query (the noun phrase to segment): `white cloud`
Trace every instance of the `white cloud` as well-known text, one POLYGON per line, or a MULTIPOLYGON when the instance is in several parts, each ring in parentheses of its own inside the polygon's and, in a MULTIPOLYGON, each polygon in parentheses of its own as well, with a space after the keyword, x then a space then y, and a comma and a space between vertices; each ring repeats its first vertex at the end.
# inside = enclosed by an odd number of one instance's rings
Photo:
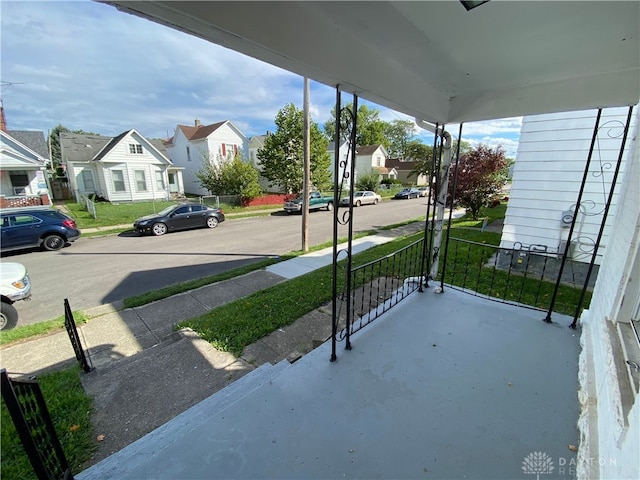
MULTIPOLYGON (((114 136, 133 127, 147 137, 171 137, 177 123, 191 125, 196 117, 206 124, 230 119, 248 136, 263 134, 268 130, 274 131, 274 119, 280 109, 290 102, 302 109, 303 79, 299 76, 198 38, 119 11, 111 6, 91 1, 0 1, 2 81, 14 84, 1 88, 9 129, 38 129, 46 132, 60 123, 71 129, 81 129, 114 136)), ((481 122, 465 125, 465 135, 472 139, 497 137, 516 144, 521 119, 505 119, 493 122, 481 122)), ((311 119, 323 127, 335 105, 335 90, 311 80, 311 119)), ((411 117, 362 101, 380 111, 380 118, 386 122, 411 117)), ((350 102, 350 96, 343 94, 343 102, 350 102)))

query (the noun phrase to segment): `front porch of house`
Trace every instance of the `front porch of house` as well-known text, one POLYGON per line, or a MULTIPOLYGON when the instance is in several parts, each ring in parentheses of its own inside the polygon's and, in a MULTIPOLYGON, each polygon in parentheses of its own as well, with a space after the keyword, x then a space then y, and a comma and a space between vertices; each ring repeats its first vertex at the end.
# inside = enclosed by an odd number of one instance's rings
MULTIPOLYGON (((552 324, 543 323, 544 312, 497 303, 445 287, 445 293, 436 294, 433 287, 414 293, 353 336, 351 352, 339 347, 337 362, 330 362, 330 341, 322 345, 292 365, 276 365, 264 381, 253 379, 254 387, 220 391, 119 452, 77 475, 76 479, 203 478, 377 478, 500 479, 533 478, 542 473, 547 478, 575 478, 579 406, 577 401, 579 332, 568 327, 572 318, 556 315, 552 324)), ((249 375, 235 383, 252 381, 249 375)))

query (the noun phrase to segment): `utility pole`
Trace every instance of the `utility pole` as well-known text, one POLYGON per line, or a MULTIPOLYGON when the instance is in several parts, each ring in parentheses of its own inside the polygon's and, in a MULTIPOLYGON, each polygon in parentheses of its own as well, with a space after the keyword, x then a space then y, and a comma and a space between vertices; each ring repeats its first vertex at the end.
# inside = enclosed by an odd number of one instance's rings
POLYGON ((306 200, 303 202, 302 235, 302 252, 308 252, 309 248, 308 242, 309 226, 309 209, 310 181, 310 126, 309 103, 309 80, 305 76, 304 81, 303 107, 304 113, 303 142, 303 198, 306 200))

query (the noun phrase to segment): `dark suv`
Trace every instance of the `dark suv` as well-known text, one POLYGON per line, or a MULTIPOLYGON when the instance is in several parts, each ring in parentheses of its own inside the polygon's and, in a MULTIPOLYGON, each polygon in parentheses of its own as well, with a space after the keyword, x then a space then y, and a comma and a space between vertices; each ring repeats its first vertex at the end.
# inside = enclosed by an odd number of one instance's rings
POLYGON ((1 236, 0 251, 4 252, 14 250, 35 247, 41 247, 46 250, 52 251, 61 249, 66 243, 74 241, 80 237, 81 232, 77 228, 75 221, 68 216, 52 208, 38 207, 31 208, 4 210, 0 212, 1 218, 0 228, 1 236))

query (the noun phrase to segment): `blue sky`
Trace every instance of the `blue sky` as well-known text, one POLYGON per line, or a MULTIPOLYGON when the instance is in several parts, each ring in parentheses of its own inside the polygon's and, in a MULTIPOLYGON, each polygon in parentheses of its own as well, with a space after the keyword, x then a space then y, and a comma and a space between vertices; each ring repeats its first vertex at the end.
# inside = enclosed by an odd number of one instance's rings
MULTIPOLYGON (((197 117, 205 125, 229 119, 249 137, 275 130, 273 119, 283 106, 291 102, 302 109, 303 78, 299 76, 189 35, 119 11, 111 6, 89 1, 0 1, 0 60, 2 87, 1 93, 9 129, 49 131, 57 125, 114 136, 133 127, 148 138, 165 138, 172 135, 177 124, 192 125, 197 117)), ((495 121, 464 124, 463 139, 473 144, 502 145, 510 157, 515 157, 521 122, 521 117, 495 121)), ((326 122, 335 103, 335 90, 331 87, 310 81, 310 109, 312 120, 322 125, 326 122)), ((381 120, 408 119, 405 115, 368 102, 370 107, 379 109, 381 120)), ((448 125, 448 129, 457 135, 458 125, 448 125)))

